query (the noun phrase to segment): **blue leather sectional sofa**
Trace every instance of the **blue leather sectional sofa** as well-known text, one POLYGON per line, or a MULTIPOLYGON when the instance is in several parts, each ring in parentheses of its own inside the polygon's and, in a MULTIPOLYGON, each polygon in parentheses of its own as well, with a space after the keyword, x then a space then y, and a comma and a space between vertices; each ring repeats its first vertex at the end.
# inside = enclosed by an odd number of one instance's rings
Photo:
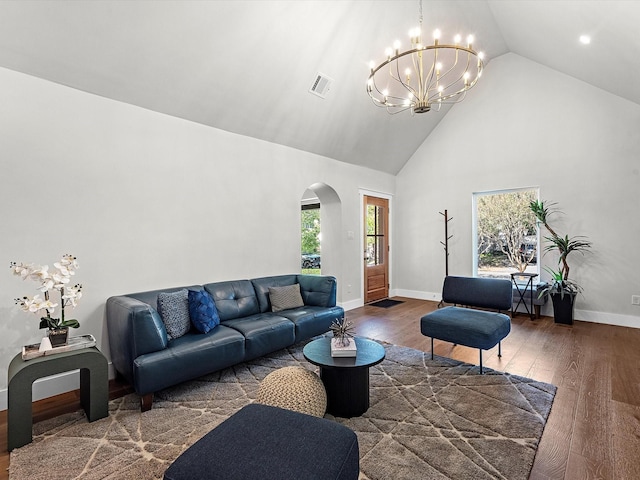
POLYGON ((107 325, 112 362, 117 372, 129 382, 141 398, 141 410, 151 409, 154 392, 264 355, 327 332, 334 320, 344 317, 344 310, 336 304, 337 279, 330 276, 292 274, 172 288, 111 297, 106 302, 107 325), (193 329, 181 337, 169 340, 165 326, 158 312, 158 295, 162 292, 175 292, 185 288, 191 290, 207 290, 214 301, 221 323, 205 335, 193 329), (283 287, 299 283, 304 306, 276 312, 272 311, 269 295, 269 287, 283 287))

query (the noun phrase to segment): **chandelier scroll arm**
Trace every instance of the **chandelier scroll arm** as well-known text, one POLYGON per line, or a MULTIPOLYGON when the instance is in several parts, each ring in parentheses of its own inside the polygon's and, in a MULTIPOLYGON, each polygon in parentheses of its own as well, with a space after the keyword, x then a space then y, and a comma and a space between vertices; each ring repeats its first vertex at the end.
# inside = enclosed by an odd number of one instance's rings
MULTIPOLYGON (((462 92, 466 92, 466 88, 463 88, 454 92, 455 93, 447 94, 446 93, 451 87, 460 82, 464 80, 464 75, 468 70, 470 62, 468 60, 467 64, 464 70, 461 74, 449 81, 449 82, 446 86, 440 85, 443 87, 442 92, 446 94, 440 95, 440 92, 436 91, 434 94, 434 99, 437 95, 441 102, 445 101, 453 96, 461 94, 462 92)), ((448 70, 440 75, 440 80, 441 82, 448 78, 453 70, 458 66, 459 58, 459 52, 457 48, 455 51, 455 61, 448 70)))
MULTIPOLYGON (((396 60, 396 68, 397 78, 395 78, 412 96, 414 98, 418 98, 418 93, 414 87, 407 83, 403 80, 403 76, 400 71, 400 62, 396 60)), ((406 98, 403 100, 408 100, 409 104, 405 106, 410 107, 413 102, 411 98, 406 98)), ((394 97, 399 99, 401 97, 394 97)))

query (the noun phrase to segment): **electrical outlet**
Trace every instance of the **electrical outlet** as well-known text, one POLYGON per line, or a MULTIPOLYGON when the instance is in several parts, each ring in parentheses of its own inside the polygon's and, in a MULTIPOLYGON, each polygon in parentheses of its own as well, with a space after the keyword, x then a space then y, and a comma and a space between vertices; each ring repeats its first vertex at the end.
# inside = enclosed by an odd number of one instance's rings
POLYGON ((632 295, 631 304, 634 305, 639 305, 640 307, 640 295, 632 295))

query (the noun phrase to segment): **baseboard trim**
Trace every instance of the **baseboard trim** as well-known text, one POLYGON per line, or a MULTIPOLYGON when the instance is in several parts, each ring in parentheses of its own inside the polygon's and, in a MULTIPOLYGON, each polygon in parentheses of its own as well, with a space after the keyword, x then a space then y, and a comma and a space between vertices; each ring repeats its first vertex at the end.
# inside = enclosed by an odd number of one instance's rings
MULTIPOLYGON (((583 310, 576 309, 574 312, 574 319, 588 322, 604 324, 616 326, 635 328, 640 328, 640 316, 627 315, 583 310)), ((551 316, 553 313, 551 310, 551 316)))
POLYGON ((347 311, 360 307, 364 305, 362 298, 358 298, 360 299, 351 300, 346 302, 341 303, 340 306, 346 311, 347 311))
POLYGON ((429 292, 409 290, 403 289, 395 289, 395 296, 405 297, 410 298, 440 302, 442 296, 441 292, 437 293, 433 292, 429 292))

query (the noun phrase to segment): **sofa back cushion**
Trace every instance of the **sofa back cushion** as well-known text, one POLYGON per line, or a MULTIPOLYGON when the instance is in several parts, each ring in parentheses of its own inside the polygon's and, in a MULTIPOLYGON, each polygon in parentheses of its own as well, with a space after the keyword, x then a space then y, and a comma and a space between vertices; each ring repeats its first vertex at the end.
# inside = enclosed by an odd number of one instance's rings
POLYGON ((261 313, 272 311, 272 306, 270 301, 269 292, 269 287, 283 287, 292 285, 297 283, 297 275, 280 275, 278 276, 273 276, 257 278, 252 280, 251 281, 255 290, 255 293, 258 300, 261 313))
POLYGON ((296 283, 293 285, 281 287, 269 287, 269 296, 273 312, 277 312, 297 308, 304 307, 304 302, 300 293, 300 285, 296 283))
POLYGON ((512 308, 512 284, 510 280, 489 278, 469 277, 447 276, 444 281, 442 298, 444 302, 474 307, 508 311, 512 308))
POLYGON ((297 279, 301 289, 301 294, 305 305, 324 307, 331 307, 336 306, 337 288, 336 278, 332 276, 311 275, 299 274, 297 279))
POLYGON ((218 312, 221 322, 237 318, 244 317, 260 313, 260 308, 252 282, 248 280, 238 280, 212 283, 204 285, 204 288, 211 294, 218 312))
POLYGON ((131 297, 147 304, 157 311, 158 311, 158 297, 159 293, 172 293, 177 292, 184 289, 191 290, 202 290, 203 287, 199 285, 192 285, 190 286, 184 286, 180 287, 168 288, 157 290, 127 294, 125 294, 129 297, 131 297))

